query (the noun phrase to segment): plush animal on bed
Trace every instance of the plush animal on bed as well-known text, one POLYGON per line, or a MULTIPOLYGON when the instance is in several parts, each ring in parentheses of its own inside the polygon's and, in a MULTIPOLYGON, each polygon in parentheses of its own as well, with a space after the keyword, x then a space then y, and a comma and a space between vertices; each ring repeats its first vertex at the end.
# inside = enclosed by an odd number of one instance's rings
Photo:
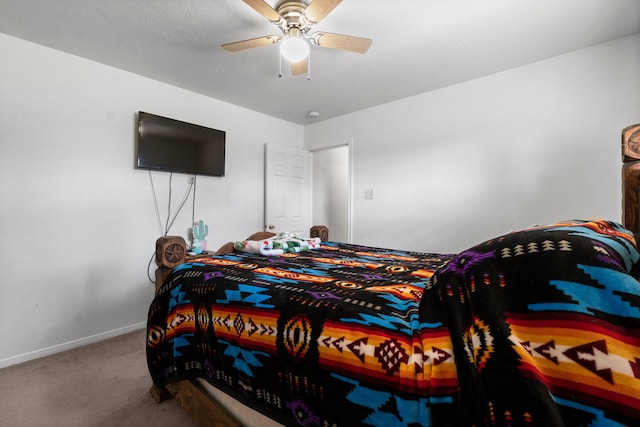
POLYGON ((302 238, 290 232, 281 232, 275 236, 267 239, 259 240, 253 240, 235 241, 234 248, 239 251, 269 256, 274 255, 281 255, 287 253, 299 252, 316 249, 320 247, 321 240, 319 237, 309 238, 302 238))

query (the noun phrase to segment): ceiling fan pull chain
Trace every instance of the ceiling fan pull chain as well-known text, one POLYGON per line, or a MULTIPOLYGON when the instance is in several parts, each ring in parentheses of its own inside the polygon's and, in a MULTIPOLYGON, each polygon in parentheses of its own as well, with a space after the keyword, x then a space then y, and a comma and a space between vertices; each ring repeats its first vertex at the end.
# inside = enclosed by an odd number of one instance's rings
POLYGON ((278 56, 279 58, 279 72, 278 76, 280 79, 283 75, 282 70, 282 56, 279 52, 278 56))
POLYGON ((311 80, 311 76, 310 69, 311 71, 311 66, 310 62, 311 54, 309 54, 307 58, 307 80, 311 80))

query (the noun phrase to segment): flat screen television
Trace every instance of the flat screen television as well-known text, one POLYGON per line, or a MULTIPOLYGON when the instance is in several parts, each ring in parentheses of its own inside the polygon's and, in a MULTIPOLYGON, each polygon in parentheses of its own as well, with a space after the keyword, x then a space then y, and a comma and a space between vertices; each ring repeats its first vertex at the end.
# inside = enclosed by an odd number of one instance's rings
POLYGON ((194 124, 184 122, 140 111, 138 115, 138 133, 136 153, 137 157, 136 168, 191 174, 214 176, 225 176, 225 152, 226 132, 194 124))

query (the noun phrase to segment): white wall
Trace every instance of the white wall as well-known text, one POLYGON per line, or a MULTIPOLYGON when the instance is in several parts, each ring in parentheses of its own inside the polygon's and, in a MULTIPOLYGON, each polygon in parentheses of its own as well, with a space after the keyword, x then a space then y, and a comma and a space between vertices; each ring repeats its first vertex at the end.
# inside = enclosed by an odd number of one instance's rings
POLYGON ((632 36, 472 81, 310 125, 305 127, 305 145, 308 149, 353 138, 353 242, 362 244, 435 252, 457 252, 491 237, 536 223, 543 224, 567 219, 600 217, 621 221, 620 137, 623 127, 640 122, 640 33, 632 36), (364 189, 375 189, 375 200, 364 200, 364 189))
MULTIPOLYGON (((303 127, 139 76, 0 34, 0 258, 0 367, 143 326, 154 288, 147 278, 147 266, 160 233, 148 173, 134 168, 135 114, 141 110, 227 131, 227 161, 225 178, 198 177, 195 217, 209 223, 209 248, 263 229, 263 146, 266 141, 302 147, 303 127)), ((152 173, 163 221, 166 217, 169 173, 152 173)), ((191 198, 169 234, 187 236, 191 221, 191 198)), ((187 189, 187 175, 173 176, 173 204, 174 208, 187 189)))

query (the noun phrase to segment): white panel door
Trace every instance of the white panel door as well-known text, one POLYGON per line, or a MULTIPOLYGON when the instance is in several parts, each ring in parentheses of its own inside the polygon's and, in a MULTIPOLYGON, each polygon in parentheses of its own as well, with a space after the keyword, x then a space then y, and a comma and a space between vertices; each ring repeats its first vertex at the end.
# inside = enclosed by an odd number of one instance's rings
POLYGON ((292 147, 283 146, 267 143, 265 147, 265 230, 276 233, 287 231, 303 236, 308 236, 311 224, 310 193, 310 172, 309 151, 292 147))

